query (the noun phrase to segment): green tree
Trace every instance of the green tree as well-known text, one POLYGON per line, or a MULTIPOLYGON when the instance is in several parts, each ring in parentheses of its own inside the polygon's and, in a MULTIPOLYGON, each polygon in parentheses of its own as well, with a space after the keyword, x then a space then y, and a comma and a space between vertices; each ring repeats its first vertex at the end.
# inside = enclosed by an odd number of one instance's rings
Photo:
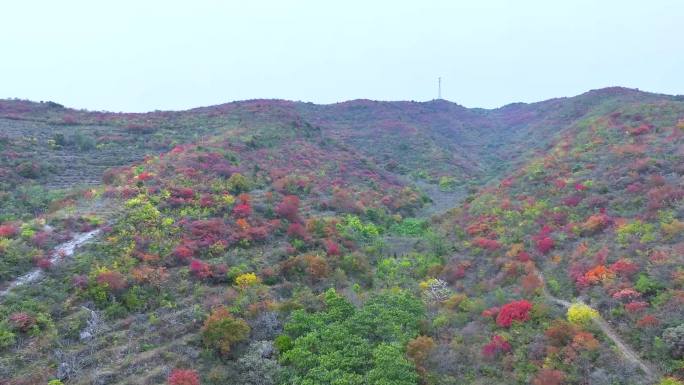
POLYGON ((414 365, 405 358, 402 350, 399 346, 392 344, 383 344, 376 347, 373 353, 373 369, 368 372, 366 383, 374 385, 415 385, 418 381, 418 376, 415 370, 414 365))

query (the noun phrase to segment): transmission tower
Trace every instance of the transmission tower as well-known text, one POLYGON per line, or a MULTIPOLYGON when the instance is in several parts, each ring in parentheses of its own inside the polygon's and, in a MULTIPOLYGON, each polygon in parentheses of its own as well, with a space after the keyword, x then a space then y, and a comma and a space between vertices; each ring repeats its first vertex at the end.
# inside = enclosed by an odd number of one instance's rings
POLYGON ((441 77, 438 77, 438 100, 442 99, 441 92, 441 77))

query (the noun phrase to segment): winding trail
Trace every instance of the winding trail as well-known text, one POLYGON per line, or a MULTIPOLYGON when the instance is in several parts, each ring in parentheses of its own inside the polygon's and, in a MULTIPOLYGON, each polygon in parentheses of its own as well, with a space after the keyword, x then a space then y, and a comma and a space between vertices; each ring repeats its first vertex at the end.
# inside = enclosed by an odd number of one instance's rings
MULTIPOLYGON (((89 241, 100 233, 100 228, 89 232, 81 233, 77 235, 71 240, 59 245, 53 249, 53 255, 50 259, 50 261, 53 266, 57 265, 66 258, 72 256, 77 247, 89 241)), ((17 278, 8 285, 4 290, 0 291, 0 300, 8 294, 15 288, 26 284, 34 282, 42 278, 44 274, 44 270, 37 268, 17 278)))
MULTIPOLYGON (((640 358, 636 352, 625 343, 599 313, 599 316, 592 319, 595 325, 611 340, 626 359, 633 364, 641 369, 649 381, 655 381, 658 377, 655 370, 647 363, 640 358)), ((558 298, 550 294, 547 289, 545 280, 542 272, 535 268, 537 277, 540 279, 541 283, 542 293, 547 300, 566 308, 570 307, 572 303, 568 301, 558 298)), ((579 300, 575 303, 584 303, 583 301, 579 300)))

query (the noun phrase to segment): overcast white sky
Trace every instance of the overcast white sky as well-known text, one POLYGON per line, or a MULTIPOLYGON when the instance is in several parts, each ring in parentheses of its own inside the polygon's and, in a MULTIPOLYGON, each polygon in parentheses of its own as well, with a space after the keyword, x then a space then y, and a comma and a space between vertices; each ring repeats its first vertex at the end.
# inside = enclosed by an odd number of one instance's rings
POLYGON ((131 111, 187 108, 253 98, 279 98, 327 103, 359 98, 386 100, 429 100, 436 97, 438 76, 443 77, 443 97, 469 107, 495 107, 518 101, 536 101, 559 96, 571 96, 590 89, 618 85, 671 94, 684 94, 684 1, 674 0, 519 0, 449 0, 391 1, 255 0, 229 1, 207 0, 173 1, 16 0, 3 2, 0 8, 0 96, 56 101, 69 106, 96 110, 131 111))

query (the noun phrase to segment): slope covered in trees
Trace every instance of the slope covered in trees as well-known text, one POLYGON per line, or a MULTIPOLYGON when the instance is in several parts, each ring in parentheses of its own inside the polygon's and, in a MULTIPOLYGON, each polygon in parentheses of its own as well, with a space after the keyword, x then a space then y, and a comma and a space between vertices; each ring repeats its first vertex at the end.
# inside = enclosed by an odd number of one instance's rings
POLYGON ((67 384, 229 384, 628 384, 675 383, 682 375, 684 219, 684 102, 677 97, 613 88, 532 104, 514 104, 493 110, 469 109, 441 100, 424 103, 357 101, 326 105, 270 100, 244 101, 186 111, 125 114, 71 110, 55 104, 8 100, 0 102, 2 199, 0 223, 0 286, 35 268, 46 270, 42 280, 13 289, 0 300, 0 379, 10 384, 42 384, 55 379, 67 384), (49 263, 55 245, 98 227, 102 235, 56 266, 49 263))

